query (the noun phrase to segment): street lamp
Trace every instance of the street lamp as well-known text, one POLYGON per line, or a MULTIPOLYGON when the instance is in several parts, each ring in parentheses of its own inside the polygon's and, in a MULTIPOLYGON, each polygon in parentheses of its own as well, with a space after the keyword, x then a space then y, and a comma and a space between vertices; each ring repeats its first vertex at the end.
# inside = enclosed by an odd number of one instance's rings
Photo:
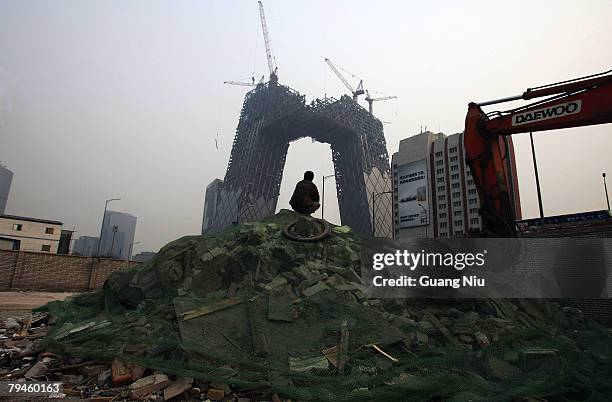
POLYGON ((602 173, 603 180, 607 203, 608 211, 610 211, 610 202, 607 188, 606 179, 606 172, 602 173))
POLYGON ((133 247, 133 245, 136 245, 141 243, 139 242, 131 242, 129 247, 129 251, 127 255, 126 261, 129 262, 130 260, 133 247))
POLYGON ((102 240, 102 236, 104 227, 104 220, 107 209, 108 203, 114 201, 121 200, 121 198, 112 198, 107 200, 106 199, 105 205, 102 223, 101 227, 100 236, 98 242, 97 253, 96 253, 99 258, 100 256, 100 248, 102 240))
POLYGON ((372 192, 372 236, 375 237, 375 203, 377 198, 382 195, 387 194, 391 194, 394 192, 392 191, 384 191, 386 192, 382 192, 378 193, 372 192))
POLYGON ((427 238, 428 238, 428 234, 429 218, 427 209, 420 203, 418 203, 418 207, 419 205, 423 210, 425 214, 426 218, 425 236, 427 238))
POLYGON ((322 191, 321 206, 321 219, 324 219, 324 210, 325 192, 325 180, 332 177, 336 177, 335 173, 330 175, 324 176, 323 177, 322 191))

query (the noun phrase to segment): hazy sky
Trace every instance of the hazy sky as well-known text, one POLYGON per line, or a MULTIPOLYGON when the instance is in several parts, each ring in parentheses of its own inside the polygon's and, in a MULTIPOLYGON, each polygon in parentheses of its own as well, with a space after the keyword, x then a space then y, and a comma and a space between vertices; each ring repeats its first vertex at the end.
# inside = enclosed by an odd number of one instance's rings
MULTIPOLYGON (((76 227, 77 235, 98 235, 105 198, 122 197, 111 208, 138 216, 135 251, 154 250, 177 237, 200 232, 205 187, 214 177, 223 178, 246 87, 223 85, 223 80, 238 80, 268 74, 256 0, 226 1, 50 1, 0 0, 0 160, 15 173, 6 213, 61 220, 67 228, 76 227), (214 148, 218 133, 219 149, 214 148)), ((396 152, 400 139, 419 133, 421 126, 448 134, 463 131, 467 103, 520 94, 527 88, 612 69, 612 1, 567 1, 329 1, 264 1, 280 82, 306 95, 308 101, 326 95, 338 97, 347 91, 323 61, 325 56, 364 80, 365 87, 386 95, 397 95, 399 99, 375 104, 375 114, 384 122, 389 154, 396 152)), ((545 212, 549 215, 606 208, 601 172, 612 174, 612 124, 535 134, 545 212)), ((329 146, 304 139, 291 144, 278 205, 285 208, 294 185, 307 167, 319 175, 333 173, 329 146)), ((538 215, 528 134, 514 136, 524 217, 538 215)), ((326 216, 333 221, 339 220, 333 181, 327 184, 326 216)))

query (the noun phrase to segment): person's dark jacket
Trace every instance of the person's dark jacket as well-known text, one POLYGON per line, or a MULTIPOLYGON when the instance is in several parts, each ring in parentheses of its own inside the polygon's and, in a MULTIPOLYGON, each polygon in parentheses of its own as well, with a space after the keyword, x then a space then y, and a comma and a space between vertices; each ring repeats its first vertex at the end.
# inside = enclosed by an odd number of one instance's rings
POLYGON ((314 202, 319 202, 319 194, 318 190, 316 186, 312 181, 307 180, 303 180, 298 182, 289 203, 295 211, 303 211, 311 207, 314 202))

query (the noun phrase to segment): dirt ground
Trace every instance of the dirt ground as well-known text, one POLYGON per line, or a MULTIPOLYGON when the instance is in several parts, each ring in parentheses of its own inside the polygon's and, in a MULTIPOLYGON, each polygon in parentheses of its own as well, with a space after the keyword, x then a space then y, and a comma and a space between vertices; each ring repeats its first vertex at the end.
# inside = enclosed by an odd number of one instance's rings
POLYGON ((0 318, 15 316, 19 316, 27 314, 32 309, 43 305, 51 301, 58 300, 63 300, 76 293, 71 293, 65 292, 61 293, 53 292, 0 292, 0 318))

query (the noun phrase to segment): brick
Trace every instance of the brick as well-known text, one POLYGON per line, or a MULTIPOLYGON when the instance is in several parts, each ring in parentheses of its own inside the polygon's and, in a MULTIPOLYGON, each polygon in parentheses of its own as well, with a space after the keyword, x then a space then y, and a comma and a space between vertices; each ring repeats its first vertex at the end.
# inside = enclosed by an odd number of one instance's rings
POLYGON ((207 393, 207 397, 211 400, 216 401, 223 400, 225 396, 225 392, 221 389, 210 388, 207 393))

